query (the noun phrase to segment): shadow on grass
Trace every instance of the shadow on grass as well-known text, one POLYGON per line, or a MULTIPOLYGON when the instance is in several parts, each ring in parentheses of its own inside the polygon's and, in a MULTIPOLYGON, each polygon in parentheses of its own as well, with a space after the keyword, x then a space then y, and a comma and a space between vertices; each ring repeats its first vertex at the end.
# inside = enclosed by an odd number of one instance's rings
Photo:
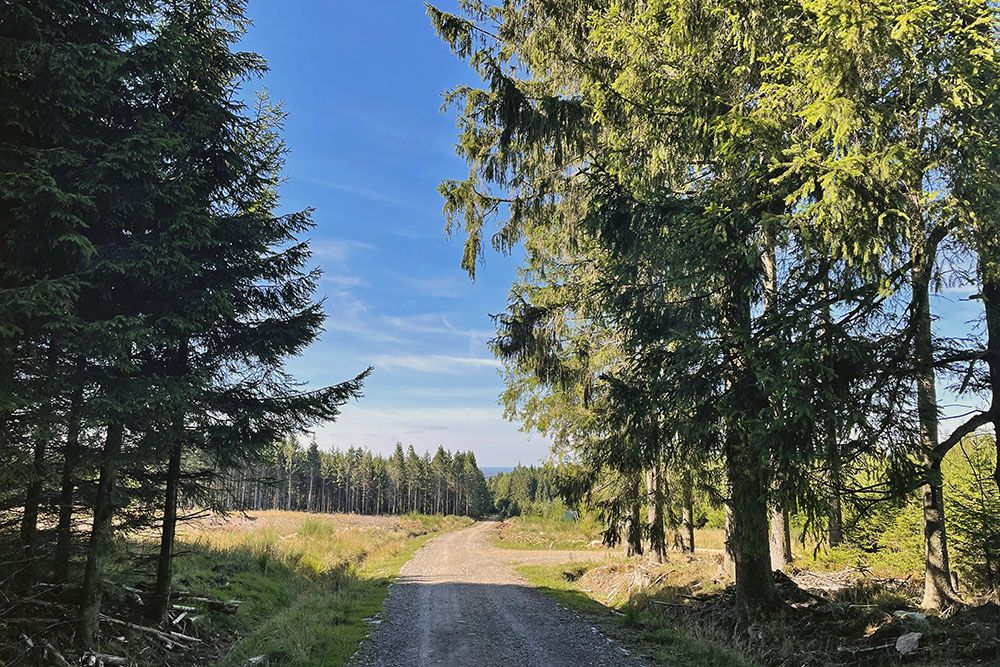
MULTIPOLYGON (((382 553, 377 563, 366 563, 355 557, 319 571, 307 552, 289 554, 257 545, 215 548, 199 542, 178 544, 174 565, 174 604, 182 606, 170 615, 177 620, 163 629, 195 637, 201 641, 168 642, 150 632, 103 621, 101 652, 133 660, 139 665, 243 665, 250 657, 265 656, 260 665, 329 666, 345 664, 371 628, 369 619, 379 613, 390 583, 402 565, 430 535, 405 540, 393 554, 382 553), (212 608, 199 598, 225 602, 232 601, 238 606, 235 614, 212 608)), ((79 584, 57 585, 45 580, 28 595, 15 594, 11 585, 0 588, 0 666, 55 664, 44 656, 44 642, 49 642, 71 661, 80 657, 71 650, 79 584)), ((120 539, 107 559, 102 612, 113 618, 143 626, 152 625, 143 619, 143 591, 149 589, 155 565, 151 560, 155 545, 120 539)), ((14 554, 15 535, 0 534, 0 553, 14 554)), ((9 584, 17 564, 13 561, 0 563, 0 579, 9 584)), ((82 563, 75 562, 70 582, 82 580, 82 563)))

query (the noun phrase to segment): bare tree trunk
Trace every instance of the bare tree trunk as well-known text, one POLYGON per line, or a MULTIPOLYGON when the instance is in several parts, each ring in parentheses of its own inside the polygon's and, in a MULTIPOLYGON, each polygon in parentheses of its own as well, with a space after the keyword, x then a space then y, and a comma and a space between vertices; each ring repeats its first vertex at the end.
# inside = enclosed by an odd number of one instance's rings
MULTIPOLYGON (((730 278, 729 304, 723 323, 732 330, 734 338, 727 351, 729 359, 724 378, 727 392, 730 396, 732 415, 724 425, 723 443, 730 489, 731 530, 728 536, 728 548, 734 560, 736 609, 739 627, 744 625, 779 606, 769 553, 769 500, 773 481, 770 473, 773 464, 770 447, 752 433, 747 422, 758 419, 768 406, 767 398, 763 396, 754 370, 749 361, 753 343, 750 287, 753 281, 750 267, 735 272, 730 278)), ((773 243, 766 261, 773 263, 773 243)))
POLYGON ((927 480, 922 492, 923 502, 925 557, 925 589, 922 606, 931 609, 942 609, 958 599, 951 580, 947 541, 941 472, 941 460, 944 455, 936 450, 939 443, 938 426, 938 410, 936 394, 932 331, 929 294, 933 255, 926 255, 922 247, 913 250, 911 322, 913 328, 914 354, 917 388, 917 409, 921 446, 924 452, 924 463, 927 480))
POLYGON ((994 426, 996 453, 996 461, 994 471, 994 481, 1000 491, 1000 279, 992 279, 986 276, 983 280, 982 289, 987 329, 986 359, 989 371, 990 397, 990 409, 994 426))
MULTIPOLYGON (((790 535, 787 509, 780 505, 772 510, 769 521, 770 526, 769 541, 770 567, 777 569, 781 569, 792 560, 790 535)), ((764 247, 762 257, 762 265, 764 273, 764 309, 765 315, 771 314, 776 305, 778 285, 776 262, 776 242, 773 235, 769 234, 764 247)), ((777 360, 771 354, 773 366, 777 364, 777 360)))
POLYGON ((113 535, 113 518, 115 510, 115 496, 118 470, 118 460, 121 454, 125 429, 120 421, 109 423, 101 458, 101 465, 94 510, 94 515, 83 582, 81 602, 76 631, 76 643, 80 648, 91 649, 96 645, 99 623, 104 558, 110 549, 113 535))
POLYGON ((790 531, 788 510, 776 509, 771 512, 770 523, 769 546, 771 567, 777 570, 782 570, 793 561, 790 531))
POLYGON ((663 509, 664 503, 664 495, 661 491, 661 481, 662 473, 658 463, 654 463, 646 472, 647 497, 647 513, 650 548, 650 556, 656 562, 662 563, 666 558, 666 545, 663 509))
POLYGON ((840 448, 834 433, 828 444, 829 473, 828 508, 828 542, 831 547, 840 545, 843 541, 843 519, 841 498, 842 488, 840 448))
MULTIPOLYGON (((172 574, 172 561, 177 519, 178 494, 184 438, 185 411, 181 408, 175 416, 171 437, 172 445, 168 462, 160 547, 157 563, 157 572, 152 595, 145 613, 149 619, 158 622, 165 620, 168 612, 172 574)), ((188 341, 181 340, 176 351, 175 368, 175 378, 182 378, 187 374, 188 356, 188 341)))
POLYGON ((59 583, 69 581, 69 566, 72 549, 72 521, 74 505, 76 470, 80 455, 80 437, 82 421, 82 411, 84 386, 81 375, 83 363, 81 359, 77 364, 77 376, 71 399, 69 412, 62 473, 57 532, 57 540, 54 559, 54 580, 59 583))
POLYGON ((767 495, 768 484, 761 473, 759 462, 754 463, 746 460, 753 455, 744 451, 745 447, 738 436, 727 435, 728 463, 732 495, 731 531, 728 546, 733 558, 735 572, 737 613, 743 621, 757 617, 760 613, 774 608, 778 601, 770 561, 767 495))
POLYGON ((20 526, 20 536, 23 566, 15 580, 17 590, 24 592, 30 591, 37 577, 37 556, 35 552, 37 539, 37 522, 43 487, 46 475, 46 458, 50 441, 53 436, 53 416, 54 410, 52 393, 57 364, 56 348, 50 346, 47 356, 43 386, 45 397, 39 407, 32 466, 28 485, 25 494, 24 509, 20 526))
POLYGON ((626 532, 624 549, 626 557, 642 555, 643 551, 642 541, 641 497, 639 492, 640 478, 636 473, 629 481, 630 512, 626 532))
POLYGON ((166 619, 169 604, 172 570, 173 546, 176 532, 178 488, 183 441, 177 434, 168 464, 165 499, 159 556, 157 562, 157 573, 152 596, 146 610, 147 617, 157 623, 166 619))
POLYGON ((682 537, 682 551, 686 553, 694 553, 695 549, 693 493, 693 483, 690 469, 685 466, 682 473, 681 485, 682 501, 682 519, 681 523, 682 537))

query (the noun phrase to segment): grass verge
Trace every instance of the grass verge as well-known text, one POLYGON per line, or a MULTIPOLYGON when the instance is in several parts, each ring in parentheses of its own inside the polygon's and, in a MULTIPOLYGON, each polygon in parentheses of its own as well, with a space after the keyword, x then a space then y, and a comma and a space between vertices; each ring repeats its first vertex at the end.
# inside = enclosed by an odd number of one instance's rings
MULTIPOLYGON (((578 521, 568 520, 561 515, 557 516, 525 515, 513 517, 503 521, 493 535, 493 545, 499 548, 517 550, 581 550, 599 548, 602 528, 593 517, 585 514, 578 521)), ((695 543, 699 549, 710 550, 720 550, 724 548, 725 537, 723 529, 705 528, 695 530, 695 543)))
POLYGON ((749 667, 753 664, 732 651, 700 638, 693 638, 665 623, 661 616, 641 610, 627 601, 606 605, 594 597, 593 592, 580 588, 579 579, 594 564, 586 563, 565 563, 554 565, 521 565, 517 569, 527 582, 562 605, 580 612, 597 625, 607 634, 616 638, 627 646, 636 647, 659 665, 674 667, 749 667))
POLYGON ((217 530, 195 530, 184 536, 192 551, 177 561, 177 586, 203 592, 210 597, 242 600, 238 614, 212 616, 213 629, 224 630, 238 638, 221 659, 222 665, 240 665, 255 656, 266 656, 268 663, 304 667, 345 665, 371 627, 369 620, 380 611, 389 585, 412 554, 429 539, 445 531, 467 525, 471 521, 454 517, 429 517, 421 516, 370 518, 262 512, 251 526, 217 530))

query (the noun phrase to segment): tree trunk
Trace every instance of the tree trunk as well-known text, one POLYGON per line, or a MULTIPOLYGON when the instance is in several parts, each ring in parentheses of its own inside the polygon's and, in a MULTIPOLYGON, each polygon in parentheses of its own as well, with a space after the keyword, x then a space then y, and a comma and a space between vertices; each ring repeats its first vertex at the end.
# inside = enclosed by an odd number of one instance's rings
POLYGON ((911 317, 914 345, 914 364, 916 373, 919 432, 927 481, 923 488, 924 540, 925 544, 925 590, 922 606, 929 609, 942 609, 958 598, 952 586, 948 556, 941 465, 942 453, 936 451, 939 443, 937 406, 929 293, 933 256, 927 256, 918 247, 913 254, 911 317))
POLYGON ((990 398, 990 407, 992 419, 994 426, 996 453, 996 460, 994 472, 994 481, 1000 491, 1000 279, 984 278, 982 287, 987 333, 986 358, 989 370, 990 398))
POLYGON ((686 553, 695 553, 695 544, 693 506, 693 484, 691 472, 689 468, 685 467, 682 473, 682 477, 681 481, 682 487, 681 491, 682 495, 682 519, 681 523, 682 547, 682 551, 686 553))
POLYGON ((654 463, 648 470, 646 474, 647 494, 647 512, 650 547, 650 556, 655 562, 662 563, 666 558, 665 532, 663 511, 664 501, 664 495, 661 491, 661 479, 662 473, 658 463, 654 463))
POLYGON ((925 591, 921 607, 929 609, 942 609, 960 600, 954 589, 950 569, 945 522, 945 514, 943 500, 943 486, 941 482, 941 461, 935 457, 931 457, 925 463, 931 481, 923 486, 922 490, 925 548, 925 591))
POLYGON ((311 513, 313 510, 313 492, 315 475, 313 470, 310 468, 310 474, 308 492, 307 496, 306 511, 311 513))
POLYGON ((53 435, 53 397, 57 358, 54 347, 50 347, 47 356, 43 386, 44 398, 39 406, 32 465, 29 481, 25 494, 24 509, 20 526, 20 537, 23 565, 15 580, 15 588, 26 593, 30 591, 37 575, 37 557, 36 551, 38 513, 46 474, 46 458, 50 441, 53 435))
MULTIPOLYGON (((724 448, 730 492, 731 530, 728 536, 728 547, 734 562, 736 609, 739 626, 744 627, 753 620, 770 612, 779 605, 771 564, 769 548, 769 500, 772 482, 770 471, 773 464, 769 442, 752 433, 750 423, 759 420, 768 409, 768 400, 761 392, 756 375, 749 361, 754 345, 751 304, 752 268, 736 268, 729 282, 730 291, 728 307, 722 323, 731 331, 727 352, 728 360, 724 378, 729 404, 729 415, 724 426, 724 448)), ((776 287, 774 272, 774 245, 770 242, 764 260, 766 276, 765 298, 770 306, 776 287)))
POLYGON ((769 547, 771 567, 776 570, 784 570, 785 566, 791 563, 793 558, 792 553, 788 510, 776 509, 771 512, 770 522, 769 547))
MULTIPOLYGON (((787 509, 780 505, 773 509, 770 515, 769 548, 770 568, 781 569, 792 560, 790 535, 787 509)), ((762 266, 764 274, 764 288, 763 295, 765 316, 772 315, 777 302, 778 283, 776 263, 776 242, 773 234, 768 233, 762 255, 762 266)), ((775 352, 768 354, 771 367, 777 367, 780 363, 775 352)), ((778 348, 772 339, 771 351, 778 348)))
POLYGON ((76 632, 76 644, 82 648, 91 650, 96 644, 99 627, 104 557, 112 546, 115 493, 119 459, 122 449, 124 434, 124 426, 118 421, 108 424, 105 442, 101 456, 101 465, 94 510, 94 515, 83 582, 81 602, 76 632))
MULTIPOLYGON (((183 444, 183 435, 178 431, 174 437, 174 442, 168 464, 164 510, 159 553, 157 563, 157 573, 152 596, 146 610, 147 618, 155 622, 163 622, 167 617, 171 587, 173 548, 176 530, 178 490, 183 444)), ((181 424, 179 431, 184 428, 181 424)))
POLYGON ((731 529, 728 547, 734 561, 737 614, 743 624, 775 608, 778 602, 770 561, 767 493, 768 481, 762 471, 762 461, 748 451, 742 437, 737 434, 726 433, 728 470, 732 493, 731 529))
POLYGON ((83 382, 81 377, 83 361, 77 363, 77 380, 73 390, 68 418, 67 432, 62 473, 57 532, 57 541, 54 560, 54 579, 58 584, 69 580, 69 567, 72 550, 72 521, 74 505, 76 470, 80 455, 80 435, 82 422, 83 382))
MULTIPOLYGON (((832 395, 827 393, 822 410, 823 436, 825 440, 825 446, 828 469, 827 481, 828 485, 827 493, 828 543, 831 547, 841 544, 843 540, 843 527, 841 497, 842 489, 841 454, 836 427, 836 420, 833 410, 832 395)), ((824 277, 820 289, 824 304, 821 311, 822 325, 820 332, 822 340, 822 352, 824 364, 829 370, 832 376, 835 372, 831 367, 831 362, 833 345, 832 338, 832 322, 831 309, 828 298, 829 267, 824 260, 824 277)))
POLYGON ((640 479, 637 474, 629 482, 630 491, 629 495, 631 504, 629 517, 626 529, 624 552, 626 557, 643 555, 642 538, 641 500, 639 490, 640 479))
POLYGON ((828 508, 828 542, 831 547, 840 545, 843 541, 843 518, 841 498, 842 491, 841 466, 839 444, 834 436, 828 444, 829 471, 828 508))

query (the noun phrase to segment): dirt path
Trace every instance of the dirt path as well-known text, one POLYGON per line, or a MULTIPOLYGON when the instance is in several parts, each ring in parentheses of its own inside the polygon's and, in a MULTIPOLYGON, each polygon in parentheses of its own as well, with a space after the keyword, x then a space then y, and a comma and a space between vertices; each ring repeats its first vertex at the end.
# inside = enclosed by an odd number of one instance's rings
POLYGON ((579 665, 637 667, 647 664, 607 639, 585 621, 528 586, 509 566, 510 561, 489 544, 488 535, 496 524, 485 521, 430 541, 405 565, 385 604, 384 619, 351 662, 358 667, 435 665, 456 666, 575 667, 579 665))

